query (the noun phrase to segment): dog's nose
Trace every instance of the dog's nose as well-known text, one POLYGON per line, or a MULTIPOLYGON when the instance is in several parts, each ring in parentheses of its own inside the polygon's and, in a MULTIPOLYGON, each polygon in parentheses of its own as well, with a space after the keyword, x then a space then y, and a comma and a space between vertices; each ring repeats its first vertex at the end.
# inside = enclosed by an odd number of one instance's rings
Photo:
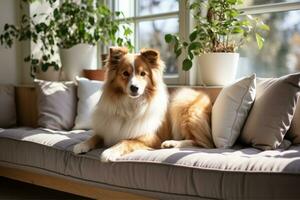
POLYGON ((136 93, 138 91, 138 87, 137 87, 133 85, 132 86, 131 84, 130 89, 133 93, 136 93))

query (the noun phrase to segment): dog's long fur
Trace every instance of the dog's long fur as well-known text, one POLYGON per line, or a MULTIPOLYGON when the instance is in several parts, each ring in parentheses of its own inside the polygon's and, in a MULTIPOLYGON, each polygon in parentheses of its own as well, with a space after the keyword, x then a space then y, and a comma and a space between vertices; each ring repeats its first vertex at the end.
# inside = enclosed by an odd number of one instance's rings
POLYGON ((143 149, 197 146, 208 148, 213 147, 210 126, 210 121, 211 103, 209 97, 202 93, 189 89, 182 89, 174 93, 169 100, 168 93, 166 86, 163 81, 163 74, 164 66, 157 51, 150 49, 144 49, 138 54, 129 54, 126 48, 117 47, 110 49, 110 53, 107 65, 107 79, 103 89, 103 93, 95 111, 93 119, 93 129, 95 133, 92 137, 74 147, 74 154, 84 153, 101 145, 110 147, 102 153, 101 158, 104 161, 112 161, 123 155, 138 149, 143 149))

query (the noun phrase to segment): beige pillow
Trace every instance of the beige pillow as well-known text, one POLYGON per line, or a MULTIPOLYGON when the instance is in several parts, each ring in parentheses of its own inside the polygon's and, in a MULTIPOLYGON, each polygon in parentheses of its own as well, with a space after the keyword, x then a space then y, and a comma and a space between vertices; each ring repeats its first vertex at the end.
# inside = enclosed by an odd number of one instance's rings
POLYGON ((298 98, 298 100, 295 113, 293 117, 293 119, 291 123, 291 126, 287 134, 287 138, 292 141, 293 144, 300 144, 300 98, 298 98))
POLYGON ((255 74, 253 75, 242 79, 233 84, 226 87, 222 89, 215 102, 212 109, 212 134, 214 143, 216 147, 221 148, 229 148, 233 146, 238 137, 246 119, 249 111, 254 101, 255 97, 256 89, 255 91, 256 81, 255 74))
POLYGON ((75 119, 77 102, 76 93, 76 88, 75 83, 71 82, 53 82, 49 81, 35 80, 35 84, 38 98, 38 113, 39 111, 38 120, 38 125, 42 127, 51 129, 56 130, 71 130, 74 125, 74 121, 75 119))
POLYGON ((300 93, 299 83, 300 79, 300 73, 296 73, 278 78, 264 80, 258 83, 257 84, 256 100, 250 112, 242 132, 241 135, 241 141, 263 150, 275 149, 278 148, 291 124, 292 119, 294 114, 298 97, 300 93))
POLYGON ((0 88, 0 128, 8 128, 16 125, 16 117, 15 98, 15 91, 14 86, 10 85, 1 85, 0 88))

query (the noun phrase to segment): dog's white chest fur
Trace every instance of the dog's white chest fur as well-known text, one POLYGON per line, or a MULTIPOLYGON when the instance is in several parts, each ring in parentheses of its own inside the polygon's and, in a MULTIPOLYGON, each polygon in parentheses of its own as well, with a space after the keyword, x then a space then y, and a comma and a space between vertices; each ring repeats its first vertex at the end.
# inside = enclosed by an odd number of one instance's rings
POLYGON ((105 146, 111 146, 125 139, 132 139, 141 136, 149 134, 155 134, 157 130, 160 126, 164 119, 167 108, 168 100, 168 96, 165 87, 161 87, 161 88, 152 99, 151 101, 143 100, 138 100, 125 97, 116 102, 111 102, 110 100, 104 93, 98 104, 96 110, 94 114, 93 123, 93 127, 96 134, 101 136, 104 140, 105 146))

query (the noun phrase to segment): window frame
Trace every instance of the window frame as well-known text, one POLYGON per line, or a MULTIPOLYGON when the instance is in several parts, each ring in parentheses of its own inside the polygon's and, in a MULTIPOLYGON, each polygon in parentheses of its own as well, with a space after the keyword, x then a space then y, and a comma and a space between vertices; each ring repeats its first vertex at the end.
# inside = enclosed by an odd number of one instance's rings
MULTIPOLYGON (((298 2, 288 2, 270 3, 262 4, 246 6, 241 6, 237 8, 238 10, 243 11, 243 15, 256 15, 267 14, 278 13, 296 11, 300 11, 300 0, 296 1, 298 2)), ((276 74, 276 71, 272 70, 267 70, 266 76, 262 76, 265 77, 277 77, 279 76, 274 74, 276 74)), ((258 72, 254 70, 253 73, 258 73, 258 72)), ((272 30, 273 29, 269 30, 272 31, 272 30)), ((265 39, 268 40, 268 38, 265 39)))
MULTIPOLYGON (((123 20, 131 21, 129 22, 134 24, 134 40, 135 52, 139 52, 138 45, 139 47, 139 33, 138 28, 140 22, 154 20, 173 18, 178 18, 179 24, 179 34, 185 37, 189 34, 189 10, 187 5, 186 7, 186 4, 187 0, 180 0, 178 1, 179 5, 178 6, 179 10, 177 11, 168 12, 164 13, 153 14, 138 16, 138 2, 140 1, 135 0, 134 3, 134 16, 130 17, 127 17, 123 20)), ((180 56, 176 61, 178 65, 178 74, 176 75, 164 75, 164 80, 166 84, 171 85, 185 85, 188 77, 187 75, 188 73, 182 70, 181 66, 182 60, 182 56, 180 56)), ((111 2, 106 1, 106 3, 113 11, 115 8, 115 0, 109 1, 111 2)), ((100 51, 103 52, 107 52, 103 46, 102 46, 100 51)))
POLYGON ((250 6, 246 7, 243 7, 237 8, 245 13, 242 14, 246 15, 248 14, 251 15, 260 14, 278 12, 284 12, 296 10, 300 10, 300 1, 298 2, 288 2, 276 3, 272 3, 257 5, 250 6))
MULTIPOLYGON (((179 34, 184 40, 189 38, 188 36, 192 29, 194 22, 192 15, 187 4, 188 0, 179 0, 179 10, 171 12, 155 14, 148 15, 138 16, 138 0, 135 0, 134 7, 134 16, 126 18, 126 20, 130 20, 134 25, 134 40, 135 52, 139 52, 138 45, 138 22, 144 21, 162 19, 170 18, 178 16, 179 26, 179 34)), ((268 13, 281 12, 285 12, 289 11, 300 10, 300 1, 296 2, 290 2, 272 3, 268 3, 259 5, 245 6, 238 7, 238 10, 244 11, 243 15, 251 15, 268 13)), ((183 71, 181 65, 181 64, 185 55, 184 53, 177 59, 178 67, 178 76, 164 76, 165 84, 172 85, 195 85, 196 83, 197 59, 194 59, 192 69, 189 71, 183 71)), ((107 5, 114 10, 115 6, 115 0, 105 0, 107 5)), ((102 52, 107 52, 104 47, 101 47, 102 52)), ((191 0, 190 3, 193 1, 191 0)))

